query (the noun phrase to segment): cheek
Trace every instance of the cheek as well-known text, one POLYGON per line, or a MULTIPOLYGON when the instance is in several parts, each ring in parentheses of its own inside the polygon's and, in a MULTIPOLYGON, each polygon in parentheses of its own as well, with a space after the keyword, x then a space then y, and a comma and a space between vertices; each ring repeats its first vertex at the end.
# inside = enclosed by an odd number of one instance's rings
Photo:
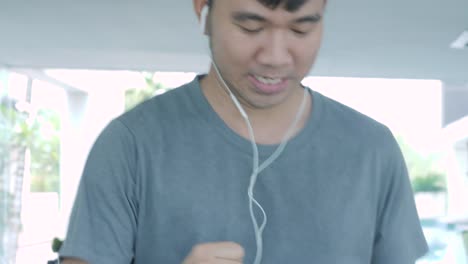
POLYGON ((219 32, 214 36, 213 41, 213 48, 219 60, 221 59, 223 63, 244 67, 244 68, 248 67, 250 62, 254 55, 255 50, 254 46, 255 46, 254 42, 250 39, 248 39, 241 33, 237 31, 231 30, 232 31, 219 32))
POLYGON ((313 64, 318 53, 318 49, 313 47, 309 45, 309 46, 306 47, 297 51, 296 52, 296 56, 295 56, 300 65, 308 65, 313 64))
POLYGON ((296 46, 293 51, 294 55, 293 54, 294 62, 294 66, 297 76, 301 76, 308 73, 308 72, 315 61, 317 53, 317 49, 311 45, 306 45, 302 44, 300 47, 296 46))
POLYGON ((321 40, 321 35, 319 31, 316 36, 315 35, 309 40, 303 42, 297 45, 295 51, 294 50, 295 56, 295 61, 297 69, 302 74, 307 74, 310 69, 315 62, 320 48, 321 40))
POLYGON ((252 47, 251 43, 244 41, 227 40, 224 46, 231 59, 232 63, 237 64, 239 64, 244 67, 248 66, 249 62, 253 55, 252 54, 253 47, 252 47))

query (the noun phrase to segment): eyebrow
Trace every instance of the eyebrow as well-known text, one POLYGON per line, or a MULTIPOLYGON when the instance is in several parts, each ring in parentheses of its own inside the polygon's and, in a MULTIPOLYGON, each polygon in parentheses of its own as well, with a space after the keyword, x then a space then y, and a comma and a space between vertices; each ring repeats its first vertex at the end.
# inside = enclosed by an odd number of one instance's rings
POLYGON ((235 21, 239 22, 243 22, 249 20, 251 20, 261 22, 265 22, 267 21, 266 18, 254 13, 241 11, 240 11, 233 13, 232 17, 235 21))
POLYGON ((294 20, 293 22, 294 24, 311 23, 316 23, 320 21, 322 17, 322 15, 320 14, 313 14, 315 15, 310 15, 299 18, 294 20))
MULTIPOLYGON (((249 20, 253 21, 262 22, 267 22, 266 18, 254 13, 242 11, 238 11, 238 12, 233 13, 232 17, 235 21, 240 22, 244 22, 249 20)), ((310 23, 315 23, 320 21, 323 15, 319 14, 315 14, 313 15, 309 15, 293 20, 294 25, 295 24, 310 23)))

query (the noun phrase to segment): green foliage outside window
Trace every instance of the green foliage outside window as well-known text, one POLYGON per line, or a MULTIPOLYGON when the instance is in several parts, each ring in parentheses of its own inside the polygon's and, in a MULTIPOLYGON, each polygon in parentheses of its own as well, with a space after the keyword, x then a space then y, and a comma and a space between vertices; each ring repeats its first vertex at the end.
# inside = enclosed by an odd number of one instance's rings
POLYGON ((423 154, 419 152, 409 144, 401 137, 397 137, 397 139, 405 159, 412 185, 414 193, 423 192, 446 192, 446 176, 443 171, 443 167, 441 163, 442 158, 442 154, 435 153, 427 154, 423 154))
POLYGON ((154 73, 144 73, 145 83, 146 81, 146 87, 132 88, 126 91, 125 98, 125 110, 129 110, 131 109, 140 103, 158 94, 158 93, 162 93, 168 90, 168 88, 166 88, 160 83, 154 80, 154 73))

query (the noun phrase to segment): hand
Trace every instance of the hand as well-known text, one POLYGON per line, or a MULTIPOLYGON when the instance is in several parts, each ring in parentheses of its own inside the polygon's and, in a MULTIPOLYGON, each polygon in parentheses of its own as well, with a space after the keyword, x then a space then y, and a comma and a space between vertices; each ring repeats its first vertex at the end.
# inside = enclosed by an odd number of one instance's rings
POLYGON ((190 253, 183 262, 183 264, 197 264, 201 263, 206 264, 242 264, 245 253, 243 248, 239 244, 232 242, 216 242, 214 243, 207 243, 195 245, 192 249, 190 253))

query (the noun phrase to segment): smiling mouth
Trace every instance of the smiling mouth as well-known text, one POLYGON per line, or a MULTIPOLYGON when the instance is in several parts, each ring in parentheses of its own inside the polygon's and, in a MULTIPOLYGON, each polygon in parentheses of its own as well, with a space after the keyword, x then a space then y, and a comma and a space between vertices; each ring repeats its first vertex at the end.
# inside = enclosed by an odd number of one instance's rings
POLYGON ((269 85, 273 85, 281 83, 284 79, 282 78, 274 78, 268 77, 257 75, 253 75, 254 78, 258 81, 264 84, 269 85))
POLYGON ((253 74, 249 76, 250 81, 254 86, 256 91, 262 94, 267 94, 269 95, 281 93, 283 91, 288 88, 288 80, 287 78, 275 77, 269 77, 253 74))

